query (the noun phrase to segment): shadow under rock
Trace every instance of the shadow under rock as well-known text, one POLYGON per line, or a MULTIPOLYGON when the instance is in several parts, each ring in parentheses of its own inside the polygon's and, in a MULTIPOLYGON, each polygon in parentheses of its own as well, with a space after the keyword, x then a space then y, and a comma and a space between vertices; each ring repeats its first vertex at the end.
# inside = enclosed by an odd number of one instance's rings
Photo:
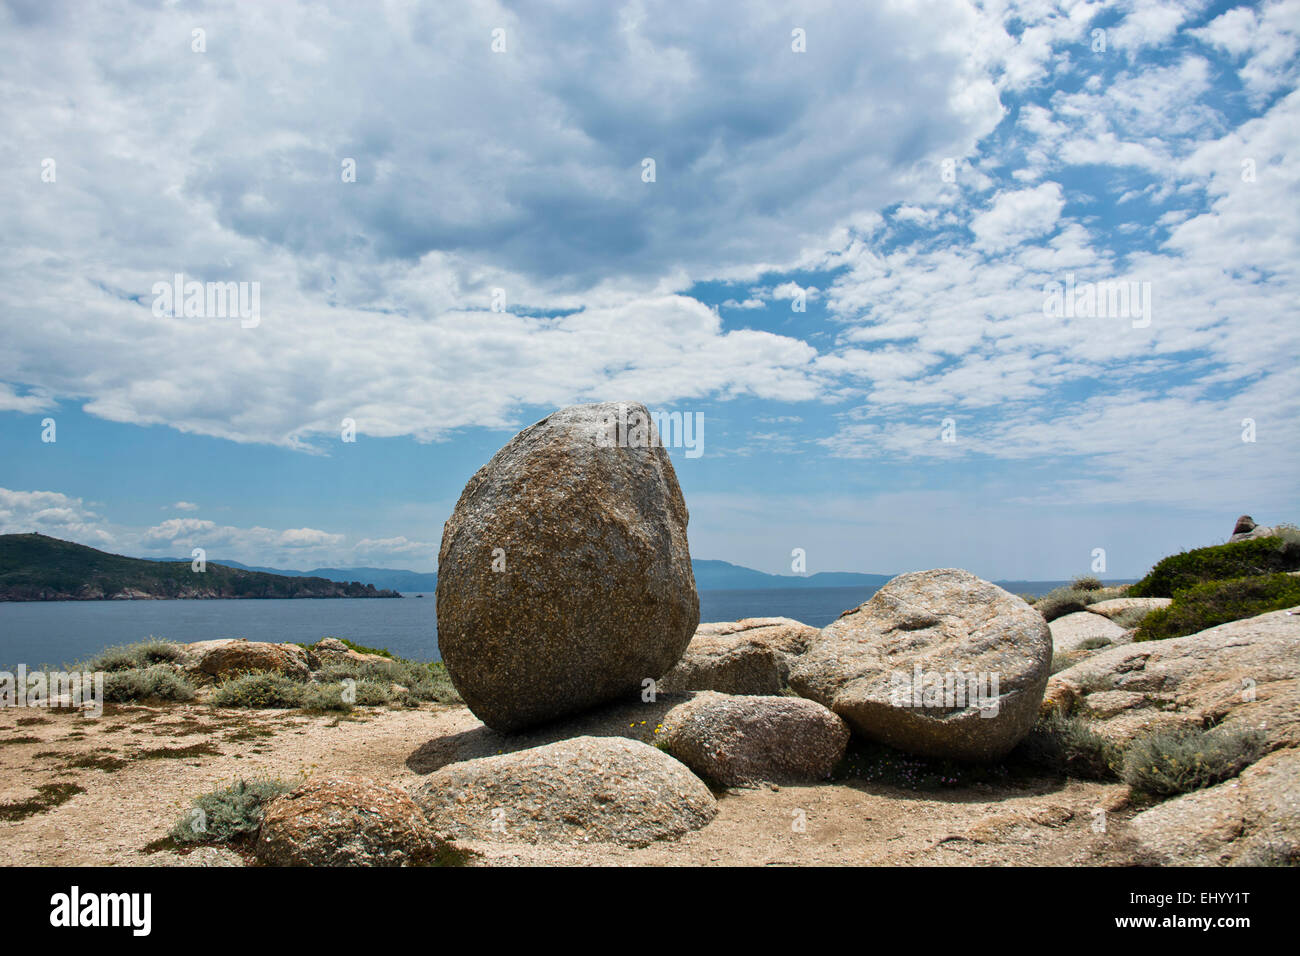
POLYGON ((415 750, 406 760, 406 767, 418 774, 427 774, 453 763, 527 749, 581 736, 615 737, 619 736, 650 744, 663 735, 655 733, 665 715, 671 708, 692 698, 694 693, 659 693, 654 702, 643 702, 638 695, 627 701, 618 701, 516 733, 506 734, 495 731, 485 725, 428 741, 415 750))

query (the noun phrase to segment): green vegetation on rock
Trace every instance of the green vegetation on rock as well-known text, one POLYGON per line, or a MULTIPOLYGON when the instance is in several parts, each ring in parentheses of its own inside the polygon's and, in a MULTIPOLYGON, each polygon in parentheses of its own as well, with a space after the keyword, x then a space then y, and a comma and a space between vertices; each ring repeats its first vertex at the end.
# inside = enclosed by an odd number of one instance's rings
POLYGON ((1177 591, 1208 582, 1271 574, 1300 569, 1300 531, 1291 527, 1282 527, 1276 536, 1264 537, 1196 549, 1167 557, 1156 564, 1148 575, 1131 587, 1126 594, 1131 597, 1174 597, 1177 591))
POLYGON ((1172 638, 1196 633, 1218 625, 1300 605, 1300 576, 1282 573, 1209 581, 1176 591, 1171 605, 1151 612, 1143 618, 1134 637, 1136 642, 1172 638))

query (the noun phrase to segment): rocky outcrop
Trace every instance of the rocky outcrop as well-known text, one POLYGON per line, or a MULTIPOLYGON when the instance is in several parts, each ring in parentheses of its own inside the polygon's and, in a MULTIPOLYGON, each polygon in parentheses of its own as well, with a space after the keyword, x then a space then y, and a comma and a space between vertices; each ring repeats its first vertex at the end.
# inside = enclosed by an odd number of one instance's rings
POLYGON ((276 644, 261 642, 252 642, 242 639, 220 639, 182 645, 184 653, 183 665, 186 670, 198 677, 221 679, 252 671, 265 671, 277 673, 296 679, 306 680, 311 670, 307 652, 297 645, 286 643, 276 644))
POLYGON ((709 690, 731 694, 777 694, 787 685, 791 661, 804 652, 820 633, 817 629, 788 618, 752 618, 734 622, 716 622, 701 624, 680 660, 658 683, 659 690, 666 693, 709 690))
POLYGON ((1235 621, 1184 637, 1136 643, 1101 651, 1051 678, 1046 696, 1052 707, 1063 712, 1077 711, 1093 718, 1094 730, 1118 742, 1126 742, 1148 731, 1186 725, 1203 726, 1212 723, 1264 731, 1270 747, 1300 746, 1300 613, 1283 610, 1235 621))
POLYGON ((901 575, 888 583, 867 602, 834 621, 793 667, 789 683, 796 692, 824 704, 845 719, 857 734, 918 754, 967 760, 994 760, 1008 753, 1033 725, 1047 680, 1052 653, 1052 636, 1043 617, 1021 599, 963 570, 942 569, 901 575))
POLYGON ((584 736, 522 751, 452 764, 434 772, 412 794, 435 832, 451 838, 501 842, 601 842, 640 847, 658 839, 673 838, 706 825, 717 814, 716 802, 706 785, 683 764, 653 746, 625 739, 584 736))
POLYGON ((421 811, 406 793, 395 787, 346 776, 335 776, 307 783, 268 802, 256 843, 256 855, 261 862, 276 866, 399 866, 429 862, 436 850, 436 841, 421 811))
POLYGON ((664 747, 699 775, 725 786, 745 787, 767 782, 793 782, 825 780, 844 754, 850 732, 842 719, 815 701, 786 696, 735 696, 706 692, 670 710, 664 719, 664 747))
POLYGON ((1231 535, 1228 539, 1228 543, 1263 537, 1268 537, 1276 534, 1276 529, 1272 527, 1259 525, 1248 515, 1243 515, 1238 518, 1231 535))
POLYGON ((1090 649, 1125 642, 1127 631, 1104 616, 1083 611, 1079 611, 1054 619, 1049 625, 1054 649, 1058 652, 1067 652, 1090 649))
POLYGON ((1139 813, 1129 823, 1129 831, 1143 851, 1147 863, 1206 866, 1237 865, 1300 865, 1300 751, 1290 748, 1268 755, 1229 781, 1181 796, 1139 813))
POLYGON ((511 732, 638 691, 673 667, 695 632, 699 611, 686 534, 688 514, 672 465, 642 404, 609 404, 566 407, 519 433, 470 479, 445 527, 439 558, 437 605, 439 647, 452 682, 471 710, 490 727, 511 732))

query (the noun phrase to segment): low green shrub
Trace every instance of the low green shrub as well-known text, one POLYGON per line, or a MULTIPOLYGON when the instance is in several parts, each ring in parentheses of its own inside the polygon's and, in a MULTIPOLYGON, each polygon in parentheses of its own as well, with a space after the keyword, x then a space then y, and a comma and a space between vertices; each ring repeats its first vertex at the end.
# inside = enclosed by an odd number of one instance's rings
POLYGON ((83 670, 109 672, 141 669, 162 663, 175 663, 183 657, 184 652, 180 645, 152 638, 141 642, 107 648, 78 667, 83 670))
POLYGON ((211 704, 220 707, 270 708, 292 708, 301 706, 306 686, 303 682, 297 681, 276 673, 259 671, 240 675, 225 680, 216 686, 210 699, 211 704))
POLYGON ((1179 728, 1173 730, 1153 732, 1136 740, 1128 747, 1122 763, 1121 778, 1136 791, 1158 797, 1171 796, 1210 786, 1235 776, 1261 756, 1266 746, 1264 734, 1259 730, 1179 728))
POLYGON ((344 699, 344 684, 331 683, 312 683, 304 686, 297 705, 308 711, 335 711, 345 713, 351 711, 353 704, 344 699))
POLYGON ((261 779, 250 781, 241 779, 229 787, 212 791, 195 799, 189 812, 174 824, 169 834, 176 843, 205 843, 226 842, 255 835, 262 824, 265 803, 288 790, 287 785, 277 780, 261 779))
POLYGON ((1101 591, 1105 586, 1101 580, 1094 576, 1082 576, 1076 578, 1071 582, 1070 587, 1075 590, 1086 591, 1101 591))
POLYGON ((1152 611, 1143 618, 1134 637, 1135 641, 1159 640, 1188 635, 1228 622, 1300 605, 1300 576, 1279 573, 1208 582, 1177 591, 1170 606, 1152 611))
POLYGON ((148 667, 109 671, 104 676, 103 694, 105 702, 120 703, 152 699, 172 701, 189 701, 195 698, 195 686, 181 673, 165 664, 156 664, 148 667))
POLYGON ((1280 529, 1278 535, 1196 549, 1167 557, 1156 564, 1149 574, 1129 589, 1128 596, 1173 597, 1177 591, 1210 581, 1263 575, 1300 569, 1300 533, 1290 528, 1280 529))
POLYGON ((346 679, 372 682, 386 686, 396 684, 408 689, 398 698, 405 703, 431 700, 446 703, 460 703, 461 699, 454 688, 442 662, 423 663, 397 658, 390 661, 341 662, 326 666, 317 673, 321 681, 340 681, 346 679))
POLYGON ((1088 605, 1096 601, 1095 592, 1067 587, 1062 587, 1053 590, 1042 596, 1034 605, 1048 622, 1071 613, 1084 610, 1088 605))
POLYGON ((1088 721, 1081 718, 1053 713, 1039 719, 1024 740, 1016 747, 1015 756, 1033 766, 1055 773, 1083 779, 1111 779, 1117 776, 1121 760, 1121 752, 1114 744, 1094 731, 1088 721))

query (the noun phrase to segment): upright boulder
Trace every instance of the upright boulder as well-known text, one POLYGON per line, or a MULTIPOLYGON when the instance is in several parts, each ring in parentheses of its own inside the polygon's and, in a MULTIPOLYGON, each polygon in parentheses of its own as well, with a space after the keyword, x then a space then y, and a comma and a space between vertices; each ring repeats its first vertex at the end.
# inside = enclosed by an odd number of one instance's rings
POLYGON ((1008 753, 1033 725, 1049 674, 1053 643, 1046 620, 1023 600, 964 570, 941 569, 905 574, 893 579, 864 604, 846 613, 822 631, 821 638, 794 664, 789 681, 793 690, 838 712, 859 735, 917 754, 975 761, 995 760, 1008 753))
POLYGON ((453 684, 471 710, 492 729, 511 732, 633 693, 673 668, 698 625, 699 609, 686 535, 688 513, 672 465, 644 405, 611 403, 566 407, 519 433, 470 479, 444 529, 439 557, 437 603, 439 647, 453 684))

